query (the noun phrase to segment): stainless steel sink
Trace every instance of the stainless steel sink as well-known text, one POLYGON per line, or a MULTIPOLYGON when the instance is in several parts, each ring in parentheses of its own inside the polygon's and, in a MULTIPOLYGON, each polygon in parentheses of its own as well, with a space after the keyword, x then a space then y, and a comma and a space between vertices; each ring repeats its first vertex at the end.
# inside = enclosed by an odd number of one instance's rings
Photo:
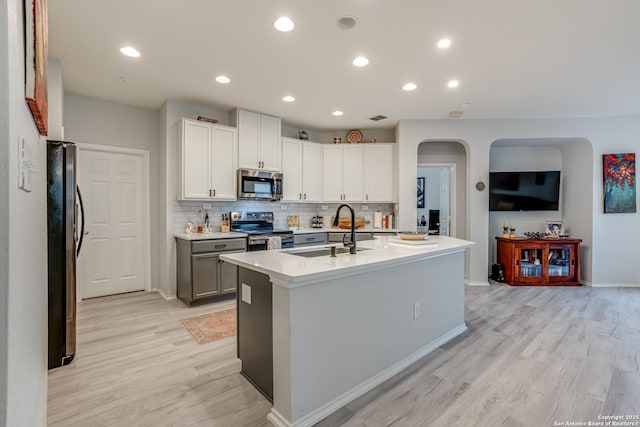
MULTIPOLYGON (((314 257, 329 256, 331 252, 330 247, 324 247, 320 249, 310 250, 291 251, 287 253, 294 255, 305 257, 310 257, 308 258, 314 257)), ((336 254, 342 254, 349 253, 349 248, 345 247, 336 247, 336 254)), ((357 248, 357 252, 368 250, 368 248, 357 248)))

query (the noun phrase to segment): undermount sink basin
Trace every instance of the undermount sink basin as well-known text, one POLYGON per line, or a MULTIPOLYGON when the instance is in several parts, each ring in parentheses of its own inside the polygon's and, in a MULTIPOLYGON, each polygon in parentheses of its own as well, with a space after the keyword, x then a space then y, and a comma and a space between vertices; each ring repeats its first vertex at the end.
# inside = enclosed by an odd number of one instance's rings
MULTIPOLYGON (((329 256, 331 252, 330 247, 324 247, 320 249, 310 250, 291 251, 287 253, 294 255, 305 257, 310 257, 308 258, 314 257, 329 256)), ((346 247, 336 247, 336 254, 343 254, 347 253, 348 255, 350 249, 346 247)), ((357 248, 356 251, 358 252, 368 250, 368 248, 357 248)))

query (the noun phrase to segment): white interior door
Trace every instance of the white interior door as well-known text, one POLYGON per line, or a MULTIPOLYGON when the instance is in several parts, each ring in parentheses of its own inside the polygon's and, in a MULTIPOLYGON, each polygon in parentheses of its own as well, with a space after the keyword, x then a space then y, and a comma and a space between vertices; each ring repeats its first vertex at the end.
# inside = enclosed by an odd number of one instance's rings
POLYGON ((143 220, 144 216, 144 168, 142 156, 84 149, 79 149, 78 172, 78 182, 83 194, 85 214, 85 233, 83 247, 78 260, 81 298, 88 298, 142 290, 145 289, 145 260, 143 220))

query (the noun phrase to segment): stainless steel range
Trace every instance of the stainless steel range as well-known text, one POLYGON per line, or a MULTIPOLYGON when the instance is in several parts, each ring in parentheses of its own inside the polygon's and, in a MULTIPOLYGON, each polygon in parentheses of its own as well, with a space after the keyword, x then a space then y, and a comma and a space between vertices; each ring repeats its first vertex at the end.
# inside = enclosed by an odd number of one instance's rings
POLYGON ((276 236, 280 237, 282 248, 289 248, 293 247, 294 238, 293 237, 293 231, 289 230, 275 230, 273 225, 274 219, 273 212, 230 212, 230 227, 231 231, 240 232, 249 234, 247 244, 247 251, 267 250, 270 237, 276 236))

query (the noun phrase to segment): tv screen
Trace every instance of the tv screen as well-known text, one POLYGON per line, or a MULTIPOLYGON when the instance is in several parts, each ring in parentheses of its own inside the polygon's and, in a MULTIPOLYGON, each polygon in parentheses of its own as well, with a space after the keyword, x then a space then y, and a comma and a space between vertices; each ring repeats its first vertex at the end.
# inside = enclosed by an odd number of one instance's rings
POLYGON ((560 179, 560 171, 528 171, 524 172, 490 172, 489 194, 490 198, 489 205, 489 211, 557 211, 559 207, 560 179))

